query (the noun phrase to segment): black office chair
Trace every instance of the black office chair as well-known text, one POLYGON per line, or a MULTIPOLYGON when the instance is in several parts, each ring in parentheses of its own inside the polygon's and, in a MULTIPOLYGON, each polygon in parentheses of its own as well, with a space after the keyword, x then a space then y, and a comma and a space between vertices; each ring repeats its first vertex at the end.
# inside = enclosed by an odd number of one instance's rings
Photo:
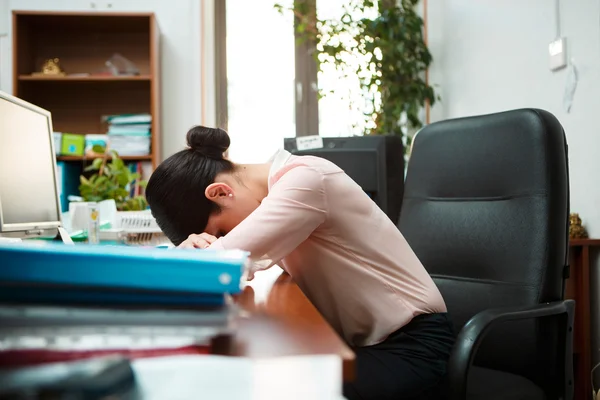
POLYGON ((494 114, 443 121, 426 126, 416 136, 409 162, 399 228, 434 279, 444 297, 458 336, 449 362, 446 393, 450 399, 571 399, 573 391, 572 336, 574 301, 563 301, 564 281, 568 273, 568 234, 569 190, 566 140, 562 126, 554 116, 542 110, 523 109, 494 114))

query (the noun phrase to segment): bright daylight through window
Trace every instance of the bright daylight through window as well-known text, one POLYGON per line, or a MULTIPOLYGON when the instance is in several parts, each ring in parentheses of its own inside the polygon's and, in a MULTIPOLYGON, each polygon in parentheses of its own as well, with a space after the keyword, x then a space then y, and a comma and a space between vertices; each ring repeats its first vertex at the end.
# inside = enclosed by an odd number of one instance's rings
MULTIPOLYGON (((357 73, 359 63, 366 65, 370 62, 355 51, 353 54, 344 54, 344 61, 348 64, 343 68, 336 69, 334 63, 326 62, 321 65, 321 70, 318 75, 318 86, 324 96, 319 101, 319 132, 321 136, 332 137, 359 135, 363 134, 367 128, 373 128, 375 123, 364 116, 365 112, 371 114, 372 110, 366 103, 357 73)), ((317 0, 317 17, 322 20, 340 20, 347 10, 348 0, 317 0)), ((360 15, 354 10, 349 10, 350 17, 355 20, 365 17, 374 18, 378 12, 376 8, 366 9, 364 15, 360 15)), ((354 40, 348 34, 340 39, 347 43, 354 40)), ((321 55, 321 61, 326 59, 321 55)), ((332 41, 330 45, 336 45, 332 41)))
MULTIPOLYGON (((294 92, 295 64, 295 46, 293 16, 289 14, 282 15, 273 8, 275 1, 267 0, 252 1, 244 0, 227 0, 226 7, 227 29, 228 131, 231 137, 230 157, 234 162, 245 163, 264 162, 278 149, 283 146, 283 137, 295 137, 295 96, 294 92)), ((291 6, 292 0, 279 1, 287 6, 291 6)))

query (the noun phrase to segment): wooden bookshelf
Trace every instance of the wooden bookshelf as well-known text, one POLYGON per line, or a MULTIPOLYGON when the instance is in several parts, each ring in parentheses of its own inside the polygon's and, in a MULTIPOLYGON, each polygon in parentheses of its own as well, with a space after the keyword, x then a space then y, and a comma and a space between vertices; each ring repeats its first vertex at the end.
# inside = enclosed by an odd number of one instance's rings
MULTIPOLYGON (((53 127, 56 132, 83 134, 102 134, 107 132, 108 127, 101 117, 112 114, 148 113, 152 115, 151 153, 147 156, 122 157, 131 161, 151 161, 154 169, 160 161, 160 113, 159 30, 153 13, 58 12, 13 11, 13 91, 16 96, 50 111, 53 119, 53 127), (114 53, 119 53, 135 64, 141 74, 134 76, 106 76, 105 63, 114 53), (32 73, 41 71, 44 60, 57 57, 67 76, 33 76, 32 73)), ((59 156, 58 161, 84 161, 94 159, 89 157, 59 156)))
POLYGON ((121 76, 100 76, 102 75, 92 76, 40 76, 22 75, 18 77, 18 81, 66 81, 75 82, 80 81, 84 82, 97 81, 151 81, 151 75, 121 76))

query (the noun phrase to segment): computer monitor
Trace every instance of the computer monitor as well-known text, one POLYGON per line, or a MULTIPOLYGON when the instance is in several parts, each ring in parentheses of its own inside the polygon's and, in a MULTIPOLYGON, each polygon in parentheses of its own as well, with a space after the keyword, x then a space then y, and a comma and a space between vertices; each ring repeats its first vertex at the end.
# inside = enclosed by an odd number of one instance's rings
POLYGON ((340 167, 348 175, 364 190, 395 224, 397 223, 402 203, 404 182, 404 148, 401 137, 396 136, 357 136, 351 137, 323 138, 323 147, 309 150, 298 150, 296 138, 284 138, 284 148, 293 154, 317 156, 328 160, 340 167))
POLYGON ((55 235, 61 225, 60 206, 57 181, 52 122, 50 112, 0 91, 0 236, 18 236, 55 235))

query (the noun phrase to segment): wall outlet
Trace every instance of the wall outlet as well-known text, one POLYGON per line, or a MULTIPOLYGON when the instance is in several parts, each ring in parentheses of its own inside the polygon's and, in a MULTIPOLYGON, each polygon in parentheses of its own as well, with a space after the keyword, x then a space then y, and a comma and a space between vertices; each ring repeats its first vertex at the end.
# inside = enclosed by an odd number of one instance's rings
POLYGON ((550 70, 555 71, 563 68, 567 66, 566 47, 566 38, 562 37, 555 40, 550 43, 548 48, 549 52, 549 62, 550 70))

